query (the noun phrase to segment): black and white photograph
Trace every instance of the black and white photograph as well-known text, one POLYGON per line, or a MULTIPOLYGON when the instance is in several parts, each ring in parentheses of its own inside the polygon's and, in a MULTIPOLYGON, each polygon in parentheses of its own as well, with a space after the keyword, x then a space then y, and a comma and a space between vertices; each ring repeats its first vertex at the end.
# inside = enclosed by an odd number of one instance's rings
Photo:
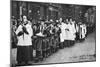
POLYGON ((95 62, 96 60, 96 5, 75 4, 60 3, 44 2, 30 1, 10 0, 10 65, 11 67, 22 66, 29 66, 42 65, 61 64, 65 64, 69 63, 73 64, 74 63, 91 62, 95 62))

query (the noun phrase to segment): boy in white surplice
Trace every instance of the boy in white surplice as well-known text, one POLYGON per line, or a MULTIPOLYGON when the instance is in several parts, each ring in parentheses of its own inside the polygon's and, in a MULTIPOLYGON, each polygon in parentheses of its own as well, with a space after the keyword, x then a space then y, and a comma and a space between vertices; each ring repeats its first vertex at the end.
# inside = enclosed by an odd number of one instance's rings
POLYGON ((17 58, 18 64, 21 64, 23 61, 26 65, 32 58, 32 41, 31 36, 33 35, 33 31, 32 30, 31 25, 27 19, 27 17, 25 16, 23 16, 23 20, 21 26, 20 24, 16 31, 15 33, 16 33, 18 39, 17 48, 17 58))

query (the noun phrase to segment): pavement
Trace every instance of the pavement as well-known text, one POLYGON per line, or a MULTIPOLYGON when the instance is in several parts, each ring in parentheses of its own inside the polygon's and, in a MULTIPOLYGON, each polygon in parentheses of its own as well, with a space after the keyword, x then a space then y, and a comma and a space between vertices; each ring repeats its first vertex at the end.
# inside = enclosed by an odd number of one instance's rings
POLYGON ((96 53, 96 48, 95 50, 96 46, 95 40, 96 42, 95 37, 95 32, 91 33, 93 34, 88 35, 84 42, 79 43, 75 43, 75 45, 74 46, 69 48, 65 48, 60 50, 56 53, 51 56, 41 63, 44 63, 42 64, 49 63, 57 63, 70 62, 75 62, 88 61, 95 61, 96 59, 95 57, 96 53))
MULTIPOLYGON (((36 63, 37 64, 43 64, 56 63, 60 63, 69 62, 67 63, 72 62, 78 62, 91 61, 95 61, 96 59, 95 54, 96 56, 96 48, 95 50, 96 46, 96 42, 95 35, 96 35, 94 31, 93 33, 89 34, 86 38, 85 41, 81 42, 74 43, 76 44, 72 47, 71 47, 67 48, 69 47, 62 49, 58 50, 58 51, 50 56, 44 60, 40 62, 36 63)), ((11 57, 12 55, 11 60, 13 64, 14 64, 18 63, 16 61, 16 57, 17 49, 12 49, 11 52, 11 57)))

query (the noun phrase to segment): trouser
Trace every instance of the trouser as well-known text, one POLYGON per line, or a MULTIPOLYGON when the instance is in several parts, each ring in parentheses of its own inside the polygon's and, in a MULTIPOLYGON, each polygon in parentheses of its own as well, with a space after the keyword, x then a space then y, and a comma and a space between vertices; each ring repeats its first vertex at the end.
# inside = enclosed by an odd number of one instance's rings
POLYGON ((59 48, 62 49, 64 48, 64 42, 62 42, 59 44, 59 48))
POLYGON ((57 37, 56 40, 56 51, 60 50, 59 49, 59 37, 57 37))
POLYGON ((50 49, 51 43, 50 42, 50 38, 48 36, 47 41, 46 46, 47 44, 46 49, 46 57, 50 56, 51 50, 50 49))
POLYGON ((57 50, 57 39, 55 37, 53 47, 53 52, 54 54, 57 50))
POLYGON ((47 51, 45 50, 46 51, 42 51, 42 55, 44 59, 45 58, 47 57, 47 51))
POLYGON ((48 55, 48 51, 47 53, 48 47, 48 40, 46 39, 44 39, 42 43, 42 54, 43 58, 46 58, 48 55))
POLYGON ((53 51, 52 47, 53 49, 52 45, 53 47, 51 36, 49 39, 48 45, 49 43, 49 49, 48 47, 47 52, 47 53, 49 57, 52 53, 53 51))
POLYGON ((75 40, 78 41, 79 39, 79 33, 76 33, 76 37, 75 40))
POLYGON ((64 43, 64 47, 70 47, 70 40, 65 40, 64 43))
POLYGON ((42 52, 44 51, 40 51, 36 50, 36 61, 39 61, 43 60, 43 53, 42 52))
POLYGON ((52 54, 51 50, 51 46, 47 51, 47 55, 49 55, 47 57, 51 55, 52 54))
POLYGON ((70 45, 73 46, 74 46, 75 42, 74 40, 70 40, 70 45))
POLYGON ((69 47, 74 45, 75 43, 75 41, 73 40, 65 40, 64 43, 65 47, 69 47))
POLYGON ((36 48, 36 58, 35 56, 36 61, 41 61, 43 58, 42 54, 43 56, 42 52, 43 54, 42 47, 43 43, 43 39, 38 37, 38 38, 35 39, 35 43, 36 47, 35 50, 36 48))
POLYGON ((17 49, 17 60, 19 64, 23 62, 26 64, 30 61, 32 60, 32 46, 18 46, 17 49))
POLYGON ((82 42, 86 39, 84 38, 82 38, 81 37, 80 42, 82 42))
POLYGON ((55 49, 56 53, 59 49, 59 43, 57 43, 56 50, 55 49))
POLYGON ((55 49, 52 45, 50 51, 51 49, 51 53, 54 53, 55 51, 55 49))
POLYGON ((46 51, 47 43, 47 39, 46 38, 42 40, 42 45, 41 43, 42 47, 42 53, 43 59, 46 58, 46 54, 47 56, 46 51))

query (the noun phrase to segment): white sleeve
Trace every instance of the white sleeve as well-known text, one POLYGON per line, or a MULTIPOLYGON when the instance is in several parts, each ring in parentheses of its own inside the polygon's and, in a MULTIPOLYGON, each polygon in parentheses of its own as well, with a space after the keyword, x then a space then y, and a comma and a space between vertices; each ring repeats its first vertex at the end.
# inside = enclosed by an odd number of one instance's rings
POLYGON ((76 31, 77 33, 79 29, 77 23, 76 26, 76 31))
POLYGON ((76 33, 76 29, 74 25, 73 28, 73 33, 76 33))
POLYGON ((87 32, 86 26, 85 25, 85 35, 87 32))
POLYGON ((28 30, 27 30, 29 34, 29 36, 32 36, 33 35, 33 31, 31 25, 29 25, 28 30))
POLYGON ((21 30, 22 32, 22 26, 20 25, 15 32, 16 34, 17 35, 21 30))

